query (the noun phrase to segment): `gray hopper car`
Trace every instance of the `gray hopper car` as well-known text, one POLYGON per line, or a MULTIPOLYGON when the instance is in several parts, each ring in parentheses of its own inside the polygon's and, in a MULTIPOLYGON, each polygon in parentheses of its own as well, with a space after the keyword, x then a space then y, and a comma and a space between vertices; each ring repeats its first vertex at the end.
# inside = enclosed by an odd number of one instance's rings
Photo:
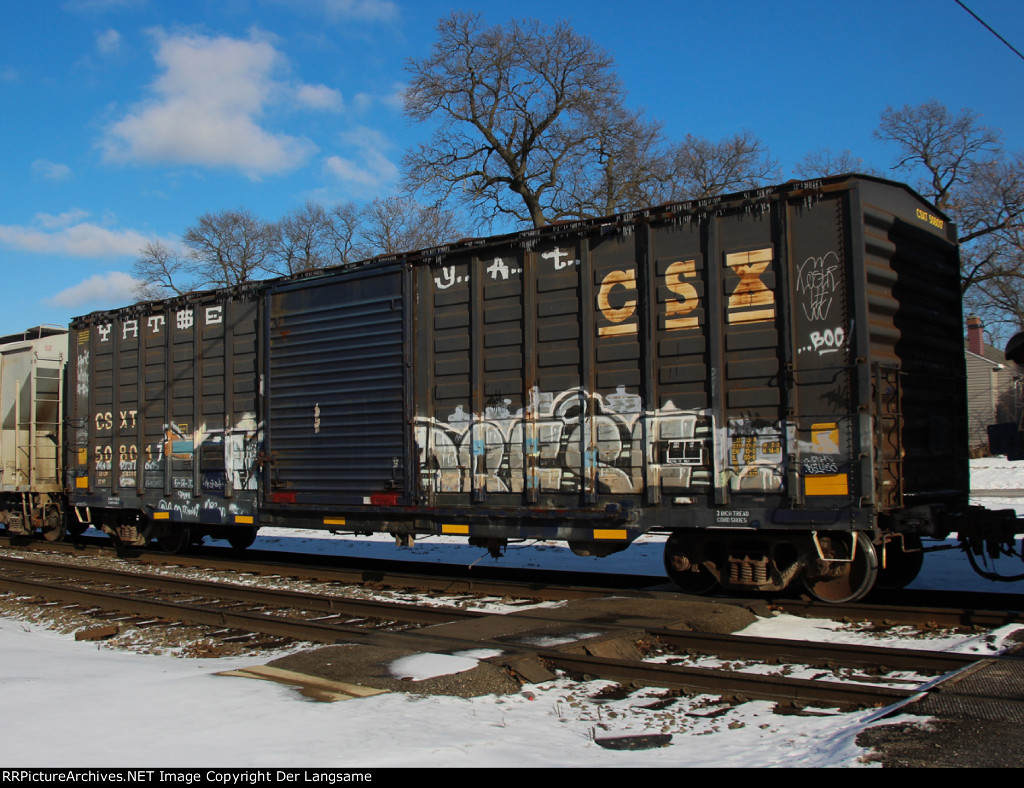
POLYGON ((456 244, 349 266, 90 314, 71 324, 66 479, 73 523, 96 523, 130 545, 155 538, 174 551, 207 534, 246 546, 260 525, 315 527, 346 533, 388 532, 404 545, 425 534, 457 534, 498 554, 510 539, 565 540, 577 554, 604 555, 623 549, 647 530, 667 533, 665 564, 671 578, 684 590, 778 591, 798 579, 821 600, 841 601, 909 582, 921 566, 921 538, 957 533, 993 550, 1012 545, 1016 517, 969 507, 965 382, 957 238, 946 217, 905 186, 875 178, 850 175, 779 186, 456 244))

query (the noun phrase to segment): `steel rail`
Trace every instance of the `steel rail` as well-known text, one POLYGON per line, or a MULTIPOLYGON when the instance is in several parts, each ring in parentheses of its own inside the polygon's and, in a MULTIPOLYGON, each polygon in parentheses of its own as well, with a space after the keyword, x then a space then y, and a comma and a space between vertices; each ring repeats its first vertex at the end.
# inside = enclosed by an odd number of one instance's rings
POLYGON ((637 682, 648 685, 701 693, 711 691, 732 696, 738 700, 765 700, 844 707, 883 706, 909 699, 921 693, 921 689, 904 689, 840 682, 834 682, 703 668, 672 666, 654 663, 641 663, 554 651, 539 651, 538 656, 559 668, 576 674, 587 674, 621 682, 637 682))
POLYGON ((786 612, 805 617, 858 621, 864 620, 892 624, 922 625, 940 627, 980 626, 990 628, 1024 622, 1024 614, 1016 610, 983 610, 967 608, 946 608, 860 603, 829 604, 805 600, 776 600, 776 604, 786 612))
POLYGON ((810 641, 691 632, 668 629, 652 629, 647 632, 665 644, 674 648, 727 658, 763 660, 767 657, 774 662, 788 662, 811 666, 890 670, 899 669, 934 674, 960 669, 993 655, 973 655, 959 653, 810 641))
POLYGON ((51 574, 55 571, 66 577, 97 582, 130 584, 172 593, 194 593, 198 591, 226 599, 254 604, 262 604, 373 618, 383 618, 425 624, 447 623, 454 620, 481 617, 487 613, 438 607, 433 608, 395 602, 394 603, 355 599, 277 589, 255 588, 225 582, 169 577, 165 575, 132 573, 119 570, 78 566, 26 559, 13 559, 0 557, 0 567, 51 574))

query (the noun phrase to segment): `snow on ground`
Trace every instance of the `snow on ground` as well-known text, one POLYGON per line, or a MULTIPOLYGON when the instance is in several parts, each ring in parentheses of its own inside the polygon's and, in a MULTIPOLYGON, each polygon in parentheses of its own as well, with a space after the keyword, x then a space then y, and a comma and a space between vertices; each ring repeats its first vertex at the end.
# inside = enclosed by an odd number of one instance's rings
MULTIPOLYGON (((7 723, 7 733, 0 741, 0 763, 5 767, 315 767, 341 769, 365 767, 570 767, 574 766, 673 767, 857 766, 865 752, 854 743, 857 733, 880 718, 883 712, 827 713, 820 717, 773 714, 773 704, 758 701, 729 707, 709 695, 661 704, 663 692, 649 688, 604 701, 592 698, 608 682, 575 683, 564 679, 527 686, 517 695, 474 698, 388 694, 337 703, 315 703, 284 685, 217 675, 221 671, 258 664, 257 658, 188 659, 118 652, 18 621, 0 619, 0 715, 7 723), (674 737, 668 747, 639 751, 614 751, 596 745, 593 737, 669 732, 674 737)), ((295 533, 277 529, 262 533, 255 547, 352 555, 388 555, 432 561, 490 562, 494 560, 456 540, 423 539, 414 550, 397 552, 389 539, 341 539, 320 533, 295 533)), ((761 636, 876 643, 883 642, 935 650, 990 651, 1013 627, 999 631, 995 637, 941 634, 925 639, 902 639, 897 631, 884 636, 831 622, 781 616, 757 621, 746 633, 761 636)), ((554 544, 512 545, 502 563, 513 567, 574 566, 586 571, 661 574, 661 540, 650 536, 616 557, 583 559, 554 544)), ((989 589, 990 585, 972 572, 958 549, 929 556, 913 588, 989 589)), ((419 677, 463 670, 488 654, 461 651, 458 655, 423 655, 391 665, 397 675, 419 677)), ((980 459, 976 489, 1024 488, 1024 466, 980 459)), ((993 508, 1014 508, 1024 517, 1024 500, 984 497, 974 502, 993 508)), ((1000 589, 1024 592, 1018 585, 1000 589)))

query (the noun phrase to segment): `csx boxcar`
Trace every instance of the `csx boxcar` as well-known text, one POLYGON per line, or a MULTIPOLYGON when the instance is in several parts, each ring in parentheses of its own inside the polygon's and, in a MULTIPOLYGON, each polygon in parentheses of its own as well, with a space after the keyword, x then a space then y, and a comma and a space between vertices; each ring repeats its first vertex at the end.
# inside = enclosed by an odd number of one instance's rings
POLYGON ((479 240, 293 277, 132 306, 77 319, 71 327, 68 486, 78 520, 100 524, 130 543, 154 536, 176 550, 205 532, 246 545, 260 525, 297 525, 355 533, 387 531, 406 545, 422 534, 460 534, 498 554, 509 539, 563 539, 578 553, 604 555, 624 548, 646 530, 665 531, 668 574, 684 589, 781 589, 798 577, 823 600, 856 599, 877 582, 897 586, 911 580, 920 564, 920 535, 942 536, 982 514, 967 507, 968 474, 958 252, 954 230, 943 215, 903 185, 868 177, 843 175, 479 240))

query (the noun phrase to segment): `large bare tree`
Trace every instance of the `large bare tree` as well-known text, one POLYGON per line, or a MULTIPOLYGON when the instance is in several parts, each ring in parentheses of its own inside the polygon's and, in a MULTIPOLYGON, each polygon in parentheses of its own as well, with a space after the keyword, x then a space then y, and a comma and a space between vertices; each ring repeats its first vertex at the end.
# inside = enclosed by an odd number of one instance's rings
POLYGON ((1000 133, 981 124, 978 114, 966 109, 954 114, 936 100, 917 106, 889 107, 883 112, 876 138, 899 145, 900 155, 892 168, 916 177, 915 187, 956 222, 961 246, 961 283, 967 307, 985 316, 988 327, 1008 329, 1024 326, 1024 311, 1019 294, 1024 284, 1024 156, 1004 152, 1000 133))
POLYGON ((436 123, 428 141, 410 148, 404 159, 407 186, 443 201, 456 200, 484 220, 505 219, 538 227, 578 212, 561 185, 601 147, 595 121, 615 115, 623 96, 623 88, 614 70, 612 57, 588 39, 575 33, 565 21, 550 28, 533 19, 488 27, 477 14, 455 13, 437 23, 438 38, 429 57, 410 60, 407 67, 411 77, 405 96, 405 111, 414 121, 436 123))
POLYGON ((880 126, 875 133, 876 139, 897 144, 901 149, 901 154, 892 169, 919 173, 918 189, 942 211, 950 211, 953 194, 956 190, 973 179, 973 171, 976 166, 991 161, 1001 148, 1000 134, 980 124, 978 114, 966 109, 955 115, 939 102, 933 100, 917 106, 905 105, 900 108, 889 107, 882 113, 880 126))
POLYGON ((155 241, 146 244, 140 251, 139 256, 133 264, 133 278, 137 281, 136 295, 143 299, 157 299, 186 293, 193 289, 193 283, 189 261, 180 250, 160 241, 155 241))
POLYGON ((134 277, 140 282, 136 292, 143 298, 157 298, 199 290, 228 286, 260 278, 272 272, 267 265, 273 242, 272 227, 245 208, 202 214, 183 234, 180 247, 175 248, 161 242, 150 243, 143 247, 133 266, 134 277))
POLYGON ((197 288, 206 288, 230 286, 260 278, 271 271, 266 268, 273 243, 273 237, 270 226, 247 209, 241 208, 200 215, 196 223, 186 229, 182 240, 191 261, 191 267, 197 288))

